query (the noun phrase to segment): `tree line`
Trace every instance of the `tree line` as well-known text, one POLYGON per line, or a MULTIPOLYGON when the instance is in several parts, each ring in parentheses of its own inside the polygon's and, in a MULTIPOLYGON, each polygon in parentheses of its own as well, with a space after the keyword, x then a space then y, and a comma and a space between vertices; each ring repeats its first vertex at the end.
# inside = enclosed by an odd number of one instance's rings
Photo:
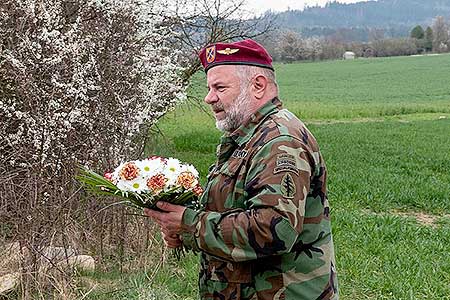
POLYGON ((317 5, 308 7, 303 10, 289 10, 284 12, 276 13, 269 11, 265 15, 276 15, 278 25, 283 28, 289 28, 298 32, 306 27, 350 28, 353 27, 385 27, 388 23, 390 27, 406 26, 410 27, 416 24, 422 24, 427 22, 435 16, 440 15, 450 15, 450 0, 429 0, 425 1, 405 0, 379 0, 377 1, 369 1, 347 4, 334 1, 330 1, 323 7, 317 5))
POLYGON ((302 35, 292 30, 280 30, 268 32, 264 35, 259 37, 259 41, 266 47, 273 57, 275 61, 288 62, 309 60, 309 61, 333 59, 340 59, 346 51, 354 52, 357 57, 380 57, 412 55, 426 53, 442 53, 449 52, 450 48, 449 22, 442 16, 438 16, 433 19, 432 24, 424 29, 420 24, 412 28, 408 37, 402 37, 396 38, 386 37, 386 33, 383 29, 371 28, 368 42, 358 42, 350 41, 345 37, 346 29, 337 30, 336 34, 326 37, 302 37, 302 35))

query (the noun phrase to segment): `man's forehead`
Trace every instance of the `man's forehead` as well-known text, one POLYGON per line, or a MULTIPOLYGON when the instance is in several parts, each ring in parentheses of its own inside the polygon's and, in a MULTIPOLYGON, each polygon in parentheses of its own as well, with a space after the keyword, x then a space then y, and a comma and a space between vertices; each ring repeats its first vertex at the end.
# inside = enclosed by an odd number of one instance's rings
POLYGON ((233 81, 237 79, 236 68, 234 65, 223 65, 221 66, 217 66, 213 68, 210 69, 207 74, 207 83, 209 84, 213 84, 220 81, 222 82, 226 82, 233 81))

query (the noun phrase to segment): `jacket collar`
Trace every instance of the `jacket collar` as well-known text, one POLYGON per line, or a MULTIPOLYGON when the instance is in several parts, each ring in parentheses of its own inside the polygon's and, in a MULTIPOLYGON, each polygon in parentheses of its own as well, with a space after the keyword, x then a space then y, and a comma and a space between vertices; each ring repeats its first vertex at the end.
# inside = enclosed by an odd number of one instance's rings
POLYGON ((277 112, 282 109, 282 102, 276 97, 268 101, 253 114, 251 116, 247 121, 243 123, 240 127, 230 134, 229 134, 227 139, 229 138, 233 140, 240 146, 248 142, 253 135, 255 131, 265 120, 268 116, 272 114, 277 112))

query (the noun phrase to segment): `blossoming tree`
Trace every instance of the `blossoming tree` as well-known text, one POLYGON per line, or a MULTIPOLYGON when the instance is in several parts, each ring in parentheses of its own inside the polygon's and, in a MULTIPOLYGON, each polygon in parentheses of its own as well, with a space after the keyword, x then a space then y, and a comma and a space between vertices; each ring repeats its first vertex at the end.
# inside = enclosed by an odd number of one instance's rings
MULTIPOLYGON (((180 52, 174 42, 176 34, 165 14, 165 2, 158 0, 52 0, 2 0, 0 4, 0 217, 0 239, 15 238, 35 254, 51 242, 60 243, 71 242, 63 240, 76 236, 67 232, 72 225, 88 218, 97 211, 99 207, 87 207, 74 179, 77 163, 87 164, 97 169, 106 169, 129 157, 137 158, 143 150, 149 128, 164 114, 184 98, 186 81, 181 75, 183 70, 179 65, 180 52)), ((95 224, 93 218, 88 224, 95 224)))
POLYGON ((0 119, 7 121, 1 123, 0 133, 2 140, 0 147, 1 158, 9 164, 30 168, 36 166, 58 170, 69 160, 94 163, 99 157, 120 159, 139 150, 144 139, 135 139, 168 110, 174 106, 184 95, 184 85, 179 77, 180 69, 177 64, 179 52, 171 44, 170 37, 175 35, 164 21, 164 7, 159 0, 146 1, 134 0, 87 0, 72 2, 68 1, 18 0, 1 4, 1 38, 3 42, 0 59, 2 82, 0 102, 0 119))

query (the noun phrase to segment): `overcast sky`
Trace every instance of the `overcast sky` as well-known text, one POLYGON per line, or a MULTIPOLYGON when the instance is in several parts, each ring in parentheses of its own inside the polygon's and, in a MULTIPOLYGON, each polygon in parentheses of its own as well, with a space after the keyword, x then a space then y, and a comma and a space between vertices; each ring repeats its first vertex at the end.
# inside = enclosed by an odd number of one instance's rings
MULTIPOLYGON (((248 9, 253 10, 256 14, 260 14, 270 9, 274 11, 284 11, 288 9, 288 7, 291 9, 302 9, 306 5, 312 6, 316 4, 323 5, 330 1, 328 0, 246 0, 248 9)), ((352 3, 366 1, 364 0, 340 0, 337 2, 346 3, 352 3)))

